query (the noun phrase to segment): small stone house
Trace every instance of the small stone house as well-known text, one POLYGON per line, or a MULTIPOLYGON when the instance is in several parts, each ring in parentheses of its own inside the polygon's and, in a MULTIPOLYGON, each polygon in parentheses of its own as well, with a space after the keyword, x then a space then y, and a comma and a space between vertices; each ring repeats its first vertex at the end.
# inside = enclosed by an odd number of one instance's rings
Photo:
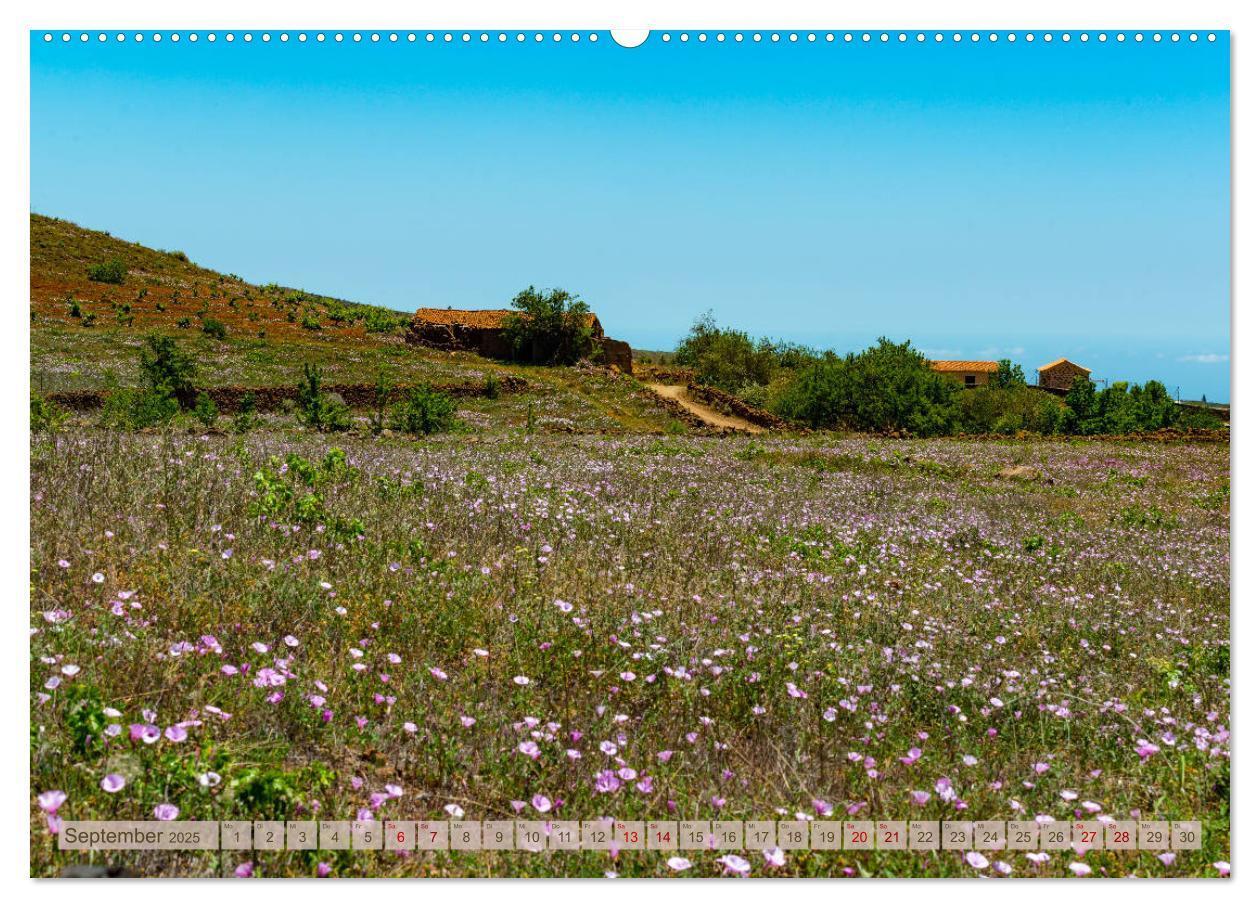
POLYGON ((954 378, 970 388, 988 384, 998 370, 998 363, 994 361, 972 361, 934 360, 929 362, 933 371, 954 378))
MULTIPOLYGON (((490 358, 507 359, 512 357, 513 352, 505 330, 508 318, 520 313, 507 309, 461 310, 457 309, 419 308, 416 313, 406 335, 407 342, 446 350, 465 350, 490 358)), ((606 337, 601 324, 594 313, 587 313, 586 318, 596 344, 597 356, 604 364, 614 366, 627 374, 632 374, 632 353, 628 343, 606 337)))
POLYGON ((1090 380, 1091 369, 1072 362, 1065 358, 1061 358, 1042 366, 1038 370, 1038 387, 1051 391, 1064 393, 1070 390, 1074 381, 1078 376, 1090 380))

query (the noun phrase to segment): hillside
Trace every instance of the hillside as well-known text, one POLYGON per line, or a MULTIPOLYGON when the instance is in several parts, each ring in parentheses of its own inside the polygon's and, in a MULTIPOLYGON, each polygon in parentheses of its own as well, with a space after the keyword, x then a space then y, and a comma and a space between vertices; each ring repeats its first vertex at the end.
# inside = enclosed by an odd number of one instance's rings
POLYGON ((321 366, 329 384, 372 384, 383 369, 395 383, 449 385, 482 382, 491 374, 520 376, 530 384, 530 393, 460 402, 469 422, 489 428, 521 425, 530 419, 559 431, 660 431, 677 426, 674 414, 637 381, 596 371, 523 366, 407 345, 401 335, 409 314, 275 285, 254 285, 237 276, 199 267, 183 252, 157 250, 58 219, 32 213, 30 293, 31 385, 36 392, 101 391, 138 384, 138 352, 145 334, 154 331, 170 335, 197 358, 200 386, 293 387, 305 362, 321 366), (121 284, 91 279, 92 270, 113 262, 122 262, 121 284))

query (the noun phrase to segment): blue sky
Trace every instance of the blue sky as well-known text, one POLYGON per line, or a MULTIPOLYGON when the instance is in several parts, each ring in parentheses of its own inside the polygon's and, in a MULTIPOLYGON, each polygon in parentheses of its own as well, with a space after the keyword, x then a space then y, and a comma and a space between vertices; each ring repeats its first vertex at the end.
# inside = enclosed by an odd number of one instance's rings
POLYGON ((184 250, 206 267, 404 310, 422 306, 499 307, 526 284, 565 287, 585 297, 611 334, 648 349, 671 348, 703 311, 749 331, 848 351, 887 334, 941 358, 1012 358, 1029 369, 1066 354, 1109 380, 1158 378, 1187 397, 1229 398, 1229 40, 1117 42, 834 43, 650 41, 635 50, 599 42, 315 42, 45 43, 39 31, 31 44, 31 209, 151 245, 184 250))

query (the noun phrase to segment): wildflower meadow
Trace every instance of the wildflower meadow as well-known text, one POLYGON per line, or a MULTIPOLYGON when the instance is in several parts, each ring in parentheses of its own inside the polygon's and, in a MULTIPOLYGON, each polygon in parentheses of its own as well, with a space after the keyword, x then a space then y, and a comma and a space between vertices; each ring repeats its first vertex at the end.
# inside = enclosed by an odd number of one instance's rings
POLYGON ((1230 858, 1230 543, 1228 442, 1185 440, 902 440, 833 435, 742 437, 528 434, 434 436, 421 440, 274 430, 241 434, 67 428, 31 435, 31 873, 50 876, 82 857, 56 850, 60 819, 998 819, 1196 819, 1204 824, 1203 850, 1174 852, 575 852, 131 852, 111 857, 148 876, 227 876, 1227 876, 1230 858))

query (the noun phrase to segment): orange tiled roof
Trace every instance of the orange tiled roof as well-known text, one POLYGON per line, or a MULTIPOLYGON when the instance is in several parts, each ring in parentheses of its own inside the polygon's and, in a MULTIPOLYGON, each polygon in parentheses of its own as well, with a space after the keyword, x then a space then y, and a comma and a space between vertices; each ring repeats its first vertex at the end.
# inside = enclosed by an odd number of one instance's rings
POLYGON ((932 370, 940 372, 975 372, 982 373, 997 372, 999 364, 995 361, 966 361, 944 360, 930 360, 932 370))
MULTIPOLYGON (((437 325, 444 325, 488 329, 503 328, 509 316, 520 314, 516 310, 502 309, 483 309, 473 310, 430 308, 421 308, 416 311, 415 320, 437 325)), ((597 317, 592 313, 587 313, 586 322, 588 326, 594 326, 597 317)))
POLYGON ((501 328, 508 316, 512 314, 513 310, 497 309, 476 310, 421 308, 416 311, 415 319, 432 324, 481 328, 501 328))
POLYGON ((1092 370, 1079 364, 1074 363, 1067 359, 1062 357, 1054 361, 1039 367, 1038 372, 1046 370, 1062 364, 1066 364, 1074 366, 1087 372, 1092 372, 1092 370))

